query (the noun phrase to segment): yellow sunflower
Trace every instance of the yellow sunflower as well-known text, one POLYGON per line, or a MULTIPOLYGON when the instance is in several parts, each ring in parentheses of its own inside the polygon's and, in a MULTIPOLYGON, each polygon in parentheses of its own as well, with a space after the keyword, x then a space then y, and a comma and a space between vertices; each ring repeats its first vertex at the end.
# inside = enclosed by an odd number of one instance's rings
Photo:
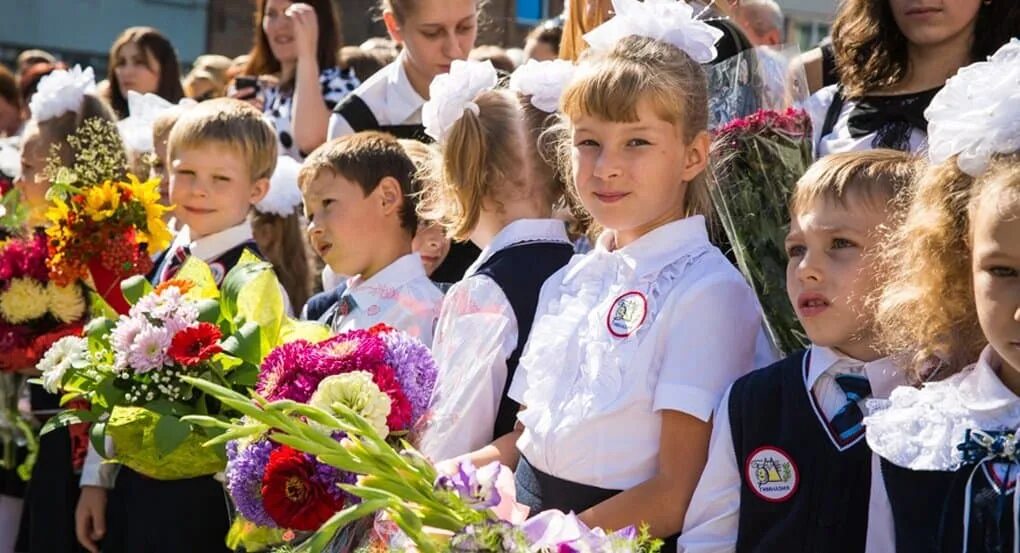
POLYGON ((105 220, 114 215, 120 204, 120 189, 111 180, 99 185, 94 186, 88 189, 85 196, 85 214, 89 216, 94 222, 100 222, 105 220))

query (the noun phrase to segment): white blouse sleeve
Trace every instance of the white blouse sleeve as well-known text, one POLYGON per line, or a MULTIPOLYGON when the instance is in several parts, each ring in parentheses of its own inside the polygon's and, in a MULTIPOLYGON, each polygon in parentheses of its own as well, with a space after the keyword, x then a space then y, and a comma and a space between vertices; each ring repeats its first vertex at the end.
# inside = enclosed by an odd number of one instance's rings
POLYGON ((328 127, 328 140, 332 140, 341 137, 354 134, 354 130, 343 116, 335 112, 330 115, 328 127))
POLYGON ((828 114, 829 109, 835 97, 837 90, 837 85, 830 85, 817 91, 805 101, 803 107, 811 120, 812 126, 812 142, 815 152, 815 156, 819 158, 818 146, 821 141, 824 124, 828 114))
POLYGON ((727 390, 714 415, 707 463, 692 498, 684 521, 682 533, 678 540, 678 551, 682 553, 730 553, 735 551, 738 534, 741 477, 735 455, 729 418, 729 390, 727 390))
POLYGON ((682 411, 707 422, 725 389, 738 378, 754 369, 755 352, 758 334, 761 327, 761 315, 751 288, 738 275, 713 278, 708 276, 692 289, 684 291, 676 304, 663 315, 671 318, 666 329, 664 355, 654 394, 653 409, 657 411, 664 409, 682 411))
POLYGON ((453 286, 446 295, 435 332, 433 354, 439 368, 439 372, 420 445, 423 453, 433 460, 449 459, 475 450, 490 443, 499 405, 507 379, 507 360, 516 346, 518 329, 513 310, 501 288, 492 280, 482 275, 463 280, 453 286))

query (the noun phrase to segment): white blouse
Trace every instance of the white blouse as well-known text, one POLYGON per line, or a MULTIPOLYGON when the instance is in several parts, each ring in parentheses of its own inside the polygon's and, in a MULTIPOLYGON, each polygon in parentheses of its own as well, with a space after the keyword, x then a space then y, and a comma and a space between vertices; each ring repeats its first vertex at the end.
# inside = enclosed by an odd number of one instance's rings
MULTIPOLYGON (((830 133, 822 136, 828 111, 835 98, 838 85, 830 85, 819 90, 805 102, 804 107, 812 122, 813 141, 816 159, 835 153, 869 150, 874 149, 875 132, 857 137, 852 136, 849 129, 850 117, 856 104, 853 99, 846 99, 830 133)), ((927 149, 927 134, 917 129, 912 129, 909 140, 911 152, 917 153, 927 149)))
POLYGON ((623 248, 611 250, 611 233, 603 234, 593 252, 573 259, 569 265, 545 282, 531 336, 510 390, 510 397, 524 406, 518 417, 526 429, 516 445, 535 468, 565 480, 610 489, 628 489, 649 479, 657 472, 662 410, 677 410, 707 422, 727 385, 754 368, 756 353, 767 359, 771 353, 755 351, 767 346, 757 299, 745 280, 708 238, 704 217, 696 216, 662 226, 623 248))
MULTIPOLYGON (((363 84, 353 91, 367 106, 372 112, 379 124, 384 126, 421 124, 421 109, 426 101, 413 88, 407 76, 404 66, 404 54, 367 79, 363 84)), ((353 129, 343 116, 334 112, 330 118, 328 135, 329 140, 354 133, 353 129)))
POLYGON ((467 271, 463 280, 453 285, 447 293, 437 327, 432 351, 440 371, 430 406, 429 423, 419 443, 422 453, 434 460, 448 459, 476 450, 490 443, 508 373, 507 361, 518 343, 518 323, 512 307, 500 286, 486 276, 471 277, 495 253, 522 243, 548 242, 569 244, 564 222, 553 219, 524 219, 513 222, 498 233, 467 271))

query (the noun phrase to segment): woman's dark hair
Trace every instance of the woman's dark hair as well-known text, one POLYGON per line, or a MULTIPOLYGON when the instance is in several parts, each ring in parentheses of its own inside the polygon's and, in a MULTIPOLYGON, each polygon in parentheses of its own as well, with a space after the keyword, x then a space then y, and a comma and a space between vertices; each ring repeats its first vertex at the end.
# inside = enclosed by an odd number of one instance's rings
MULTIPOLYGON (((905 77, 908 69, 908 49, 907 40, 896 23, 888 0, 845 0, 835 19, 832 35, 839 77, 848 98, 858 98, 871 91, 894 85, 905 77)), ((983 60, 1009 41, 1020 28, 1020 3, 1015 0, 992 0, 981 4, 977 17, 971 51, 971 62, 983 60)))
MULTIPOLYGON (((338 9, 331 0, 302 0, 313 7, 316 13, 319 29, 317 51, 317 58, 320 71, 339 65, 337 55, 341 41, 338 9)), ((256 76, 280 73, 281 65, 274 55, 263 29, 266 0, 257 0, 254 14, 255 30, 253 47, 249 54, 250 58, 243 74, 256 76)), ((285 88, 289 88, 293 83, 282 83, 285 88)))
POLYGON ((0 63, 0 97, 17 109, 22 108, 22 97, 19 89, 18 82, 14 74, 4 65, 0 63))
POLYGON ((137 45, 147 55, 151 55, 159 65, 160 73, 156 94, 169 102, 176 103, 184 96, 178 59, 172 44, 160 31, 151 27, 130 27, 121 33, 110 49, 107 77, 110 85, 107 99, 119 118, 128 116, 128 106, 126 97, 122 94, 116 73, 117 59, 121 49, 126 45, 132 43, 137 45))
POLYGON ((555 19, 551 19, 542 23, 531 30, 527 36, 526 40, 534 40, 538 43, 548 45, 552 50, 558 54, 563 35, 563 26, 562 21, 555 19))

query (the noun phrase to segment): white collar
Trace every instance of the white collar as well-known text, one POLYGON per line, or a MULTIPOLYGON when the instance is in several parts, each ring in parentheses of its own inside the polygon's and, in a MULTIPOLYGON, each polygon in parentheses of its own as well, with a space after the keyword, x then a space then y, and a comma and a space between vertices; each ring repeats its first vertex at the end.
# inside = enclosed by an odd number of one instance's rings
POLYGON ((385 108, 391 117, 394 125, 400 124, 421 108, 426 101, 413 87, 408 77, 404 63, 406 59, 406 53, 402 52, 385 70, 387 82, 385 97, 385 108))
POLYGON ((487 261, 496 253, 517 244, 528 242, 555 242, 570 243, 566 231, 564 222, 557 219, 520 219, 512 222, 499 231, 482 251, 478 258, 469 267, 465 273, 465 278, 472 275, 487 261))
POLYGON ((694 215, 663 225, 649 232, 623 248, 615 249, 613 232, 608 230, 600 235, 595 246, 595 251, 617 255, 640 277, 655 273, 683 256, 711 246, 708 237, 705 219, 702 215, 694 215))
POLYGON ((1010 430, 1020 428, 1020 399, 999 380, 998 371, 1002 363, 991 347, 986 347, 976 364, 942 381, 926 383, 921 389, 905 386, 898 387, 886 401, 869 401, 868 405, 872 415, 865 419, 868 443, 872 450, 896 465, 916 470, 956 470, 962 465, 962 456, 956 446, 962 442, 967 430, 1010 430))
POLYGON ((357 303, 366 305, 373 303, 366 295, 384 288, 391 289, 398 289, 419 278, 427 278, 421 258, 418 253, 410 253, 399 258, 388 265, 367 280, 362 280, 359 275, 348 279, 346 294, 352 295, 357 303))
POLYGON ((863 372, 868 379, 872 392, 872 397, 880 399, 886 399, 893 390, 906 382, 903 374, 889 356, 869 362, 863 362, 845 355, 831 348, 816 345, 812 345, 810 349, 811 356, 805 382, 807 389, 811 390, 821 375, 827 372, 845 370, 855 367, 863 366, 863 372))
POLYGON ((191 255, 207 262, 212 261, 238 245, 253 240, 253 231, 250 223, 246 220, 242 223, 224 230, 192 241, 190 235, 190 228, 186 225, 179 231, 169 251, 173 252, 176 248, 184 246, 188 247, 191 255))

